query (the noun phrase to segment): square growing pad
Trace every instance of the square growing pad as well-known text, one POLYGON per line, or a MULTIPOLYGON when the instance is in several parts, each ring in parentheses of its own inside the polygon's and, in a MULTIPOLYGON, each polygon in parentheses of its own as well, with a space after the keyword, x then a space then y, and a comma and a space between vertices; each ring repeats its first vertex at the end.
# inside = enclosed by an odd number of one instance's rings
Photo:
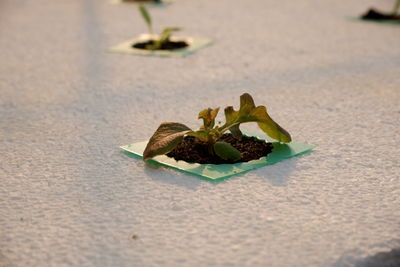
POLYGON ((211 40, 204 38, 199 38, 187 37, 185 38, 171 37, 171 41, 184 41, 189 44, 187 47, 179 49, 171 50, 147 50, 143 49, 133 48, 132 45, 138 42, 144 42, 157 36, 154 35, 145 34, 141 34, 138 38, 132 39, 124 42, 112 47, 107 51, 115 53, 135 54, 148 56, 171 57, 184 57, 198 50, 211 44, 212 42, 211 40))
MULTIPOLYGON (((208 164, 190 163, 180 160, 178 161, 165 155, 156 156, 148 161, 150 161, 175 169, 182 172, 191 174, 209 180, 215 181, 224 179, 250 170, 277 163, 285 159, 293 157, 310 151, 315 147, 310 145, 293 142, 286 144, 282 144, 273 140, 266 136, 260 135, 252 135, 258 138, 272 143, 274 149, 268 155, 257 160, 253 160, 248 162, 244 162, 231 164, 208 164)), ((144 149, 149 141, 145 141, 119 147, 126 153, 133 155, 139 158, 142 158, 144 149)))

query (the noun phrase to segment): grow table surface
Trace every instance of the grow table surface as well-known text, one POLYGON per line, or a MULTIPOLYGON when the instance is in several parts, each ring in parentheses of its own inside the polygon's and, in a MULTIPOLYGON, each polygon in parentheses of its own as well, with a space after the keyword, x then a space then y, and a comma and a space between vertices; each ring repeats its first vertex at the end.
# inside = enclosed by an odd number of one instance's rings
MULTIPOLYGON (((400 107, 400 26, 348 20, 372 7, 390 11, 395 1, 323 1, 221 0, 217 1, 177 0, 165 6, 149 7, 156 34, 167 26, 179 26, 183 28, 176 36, 200 36, 213 40, 213 44, 185 58, 146 57, 106 52, 108 48, 125 40, 129 40, 146 31, 146 26, 136 9, 137 5, 113 4, 106 0, 58 1, 47 0, 25 1, 2 0, 0 8, 0 266, 366 266, 373 261, 394 259, 400 244, 400 107), (288 131, 296 142, 315 145, 313 152, 245 173, 217 183, 202 180, 175 170, 133 159, 121 153, 119 146, 147 140, 162 121, 177 121, 196 129, 202 123, 197 117, 199 111, 209 107, 239 106, 239 96, 245 92, 251 93, 257 105, 266 105, 272 118, 288 131)), ((257 132, 257 125, 247 124, 242 129, 257 132)), ((217 120, 224 121, 222 111, 217 120)))

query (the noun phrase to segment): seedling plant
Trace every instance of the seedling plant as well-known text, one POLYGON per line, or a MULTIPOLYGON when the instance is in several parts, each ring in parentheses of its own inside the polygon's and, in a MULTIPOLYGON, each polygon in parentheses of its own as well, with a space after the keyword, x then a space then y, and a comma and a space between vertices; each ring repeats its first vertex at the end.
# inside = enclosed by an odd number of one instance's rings
MULTIPOLYGON (((178 27, 165 27, 155 40, 151 44, 147 44, 145 48, 145 49, 152 50, 158 50, 165 46, 167 44, 171 42, 172 31, 173 32, 179 31, 182 29, 178 27)), ((152 19, 147 9, 143 4, 139 5, 139 9, 140 13, 148 28, 149 34, 153 35, 152 19)))
POLYGON ((368 10, 368 12, 362 16, 363 19, 372 20, 389 20, 399 21, 400 19, 400 13, 399 15, 400 7, 400 0, 396 0, 396 1, 392 10, 391 13, 386 14, 372 8, 368 10))
POLYGON ((161 124, 150 139, 143 153, 143 159, 146 160, 156 156, 166 154, 171 151, 183 140, 184 136, 193 136, 207 144, 208 151, 211 155, 215 155, 225 160, 234 161, 238 161, 242 155, 238 150, 228 143, 219 140, 225 132, 230 131, 235 138, 240 139, 243 135, 239 127, 242 123, 255 122, 262 131, 272 138, 280 142, 285 143, 291 142, 291 138, 290 134, 274 121, 268 114, 265 106, 255 106, 254 100, 250 94, 246 93, 240 96, 240 107, 238 111, 234 110, 233 106, 229 106, 224 109, 224 113, 226 121, 223 125, 219 126, 214 123, 220 108, 211 109, 213 108, 204 109, 199 113, 198 118, 203 120, 203 124, 199 129, 195 131, 183 124, 175 122, 165 122, 161 124))

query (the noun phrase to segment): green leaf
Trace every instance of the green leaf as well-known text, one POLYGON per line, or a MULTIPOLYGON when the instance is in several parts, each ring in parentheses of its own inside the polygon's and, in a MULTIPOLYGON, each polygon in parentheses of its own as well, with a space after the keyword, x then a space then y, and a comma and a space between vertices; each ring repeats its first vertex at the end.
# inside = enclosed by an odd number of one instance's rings
POLYGON ((152 22, 151 17, 145 6, 142 4, 139 5, 139 10, 149 29, 150 34, 151 33, 153 32, 152 27, 152 22))
POLYGON ((215 123, 215 119, 219 111, 219 108, 213 109, 209 108, 200 112, 198 116, 198 119, 203 119, 204 129, 209 129, 214 127, 215 123))
POLYGON ((166 43, 170 42, 172 31, 178 31, 181 29, 177 27, 167 27, 162 31, 157 40, 155 40, 154 44, 149 47, 149 49, 154 50, 158 50, 162 48, 166 43))
POLYGON ((180 31, 183 29, 179 27, 167 27, 163 29, 163 32, 170 33, 180 31))
POLYGON ((209 136, 206 132, 202 130, 197 130, 199 131, 191 131, 187 133, 187 135, 192 136, 193 136, 204 142, 208 142, 209 138, 209 136))
POLYGON ((228 124, 232 124, 235 123, 239 116, 239 112, 234 110, 232 106, 229 106, 225 108, 224 111, 226 119, 226 123, 228 124))
POLYGON ((254 101, 250 94, 246 93, 240 96, 240 107, 239 111, 235 111, 232 106, 225 109, 225 114, 227 123, 223 127, 229 127, 229 129, 234 135, 238 135, 240 130, 238 126, 242 123, 251 122, 256 122, 261 129, 269 136, 274 139, 280 142, 287 143, 291 141, 291 137, 289 133, 279 125, 268 115, 267 110, 265 106, 255 106, 254 101))
POLYGON ((236 161, 240 159, 241 157, 241 153, 235 148, 228 143, 226 142, 216 142, 214 145, 214 150, 216 154, 216 155, 225 160, 229 160, 236 161))
POLYGON ((259 127, 268 135, 272 138, 280 142, 285 143, 291 142, 291 138, 290 134, 272 119, 268 114, 265 106, 258 106, 257 108, 253 110, 251 114, 250 113, 249 118, 254 118, 253 121, 256 121, 259 127))
POLYGON ((164 28, 159 37, 159 42, 161 46, 165 43, 170 41, 171 36, 173 31, 179 31, 182 29, 178 27, 166 27, 168 28, 164 28))
POLYGON ((240 105, 239 116, 243 117, 249 115, 250 112, 255 108, 255 104, 253 99, 250 94, 246 93, 240 96, 240 105))
POLYGON ((170 122, 165 122, 160 125, 156 131, 150 139, 144 151, 143 155, 143 159, 146 160, 153 157, 158 155, 162 155, 167 153, 174 149, 182 140, 185 134, 192 130, 185 125, 180 123, 170 122))

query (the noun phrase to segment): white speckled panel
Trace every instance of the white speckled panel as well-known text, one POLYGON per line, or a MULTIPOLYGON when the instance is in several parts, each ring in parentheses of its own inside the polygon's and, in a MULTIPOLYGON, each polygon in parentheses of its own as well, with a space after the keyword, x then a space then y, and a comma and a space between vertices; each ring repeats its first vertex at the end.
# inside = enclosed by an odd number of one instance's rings
POLYGON ((106 0, 76 0, 62 1, 40 0, 1 0, 0 8, 0 266, 342 266, 365 265, 383 254, 400 247, 400 105, 400 26, 355 22, 345 18, 364 12, 371 5, 390 10, 393 1, 239 0, 177 0, 163 8, 151 8, 157 32, 164 26, 183 26, 185 36, 207 36, 216 43, 186 58, 135 57, 130 55, 105 53, 108 47, 138 35, 146 29, 133 4, 112 5, 106 0), (295 141, 317 145, 313 153, 253 171, 219 183, 212 183, 165 168, 150 166, 121 154, 118 146, 146 140, 162 121, 178 121, 195 128, 201 122, 196 120, 198 111, 204 108, 238 104, 238 97, 244 92, 252 93, 257 104, 266 105, 271 116, 293 135, 295 141))

